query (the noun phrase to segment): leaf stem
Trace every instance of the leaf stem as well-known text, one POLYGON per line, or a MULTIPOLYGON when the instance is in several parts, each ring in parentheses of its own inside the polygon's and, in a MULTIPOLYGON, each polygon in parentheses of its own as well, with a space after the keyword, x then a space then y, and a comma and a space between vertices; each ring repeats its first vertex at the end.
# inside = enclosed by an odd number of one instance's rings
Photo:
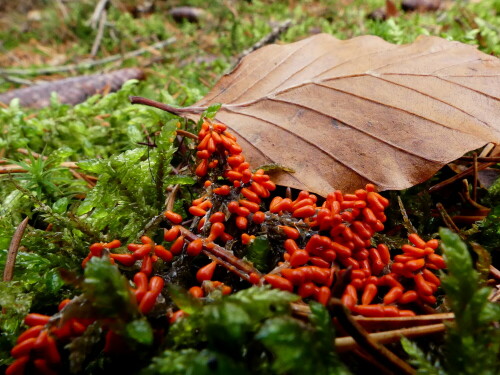
POLYGON ((156 108, 179 116, 183 113, 201 114, 207 107, 196 107, 176 108, 164 103, 153 100, 147 98, 135 96, 130 96, 129 99, 132 104, 140 104, 156 108))

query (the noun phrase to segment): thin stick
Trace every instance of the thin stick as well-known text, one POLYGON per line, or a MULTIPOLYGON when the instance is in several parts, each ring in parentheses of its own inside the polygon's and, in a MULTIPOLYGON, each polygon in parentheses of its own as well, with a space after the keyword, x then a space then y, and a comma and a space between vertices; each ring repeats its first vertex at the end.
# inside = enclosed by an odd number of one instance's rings
POLYGON ((88 25, 92 27, 94 29, 96 28, 98 23, 101 18, 101 14, 104 12, 108 2, 108 0, 100 0, 97 4, 91 17, 88 22, 88 25))
POLYGON ((473 201, 477 201, 477 194, 478 176, 478 172, 477 168, 478 166, 477 157, 478 159, 477 153, 474 152, 473 155, 474 160, 473 161, 473 176, 472 199, 473 201))
POLYGON ((15 263, 20 243, 29 220, 29 217, 26 217, 19 225, 16 230, 13 236, 8 250, 7 257, 5 265, 3 277, 3 281, 11 281, 13 277, 15 263))
POLYGON ((489 274, 498 281, 500 281, 500 270, 499 270, 495 267, 492 265, 490 265, 489 270, 489 274))
POLYGON ((289 19, 279 24, 272 29, 271 32, 266 35, 262 38, 256 43, 238 55, 236 59, 236 63, 239 63, 242 58, 254 51, 264 46, 277 40, 280 36, 282 34, 288 30, 292 24, 292 20, 289 19))
POLYGON ((31 81, 26 79, 23 79, 18 77, 6 75, 2 75, 1 78, 8 82, 24 85, 30 86, 41 83, 40 81, 36 82, 31 81))
POLYGON ((132 104, 139 104, 153 107, 171 113, 175 114, 180 116, 182 113, 186 113, 199 114, 201 113, 207 108, 203 107, 196 107, 180 108, 176 108, 164 103, 159 102, 146 98, 135 96, 130 96, 129 99, 132 104))
POLYGON ((189 138, 196 140, 198 139, 197 135, 196 135, 192 133, 181 129, 177 129, 176 131, 177 135, 183 136, 189 138))
MULTIPOLYGON (((157 226, 165 219, 165 217, 163 213, 160 214, 154 217, 145 225, 143 229, 140 233, 138 237, 141 237, 147 233, 148 231, 157 226)), ((180 185, 176 184, 173 188, 167 197, 164 204, 166 210, 172 210, 174 205, 176 195, 179 189, 180 185)))
POLYGON ((363 327, 368 330, 375 329, 379 330, 388 329, 398 329, 419 326, 433 324, 447 320, 454 320, 454 313, 438 313, 436 314, 429 314, 406 317, 384 317, 372 318, 360 316, 354 316, 353 318, 363 327))
POLYGON ((462 180, 464 187, 464 196, 466 201, 476 208, 483 211, 484 212, 489 212, 490 210, 491 209, 487 207, 480 204, 476 202, 476 200, 470 197, 470 195, 468 186, 468 182, 465 178, 464 180, 462 180))
MULTIPOLYGON (((388 331, 372 333, 368 334, 369 339, 376 341, 379 344, 386 344, 400 341, 401 337, 411 338, 418 337, 430 334, 442 332, 446 329, 443 323, 436 324, 416 327, 406 328, 388 331)), ((353 337, 343 337, 335 339, 335 347, 338 352, 344 352, 360 348, 360 345, 355 341, 353 337)))
POLYGON ((403 219, 403 223, 408 233, 417 233, 416 229, 412 224, 408 216, 402 200, 400 196, 398 194, 398 202, 403 219))
POLYGON ((165 204, 165 209, 168 210, 173 210, 174 205, 176 197, 177 194, 180 188, 180 184, 176 184, 172 189, 167 198, 165 204))
POLYGON ((238 268, 227 262, 214 255, 208 251, 206 250, 201 251, 210 259, 221 265, 231 272, 244 279, 247 279, 247 275, 239 270, 238 268))
MULTIPOLYGON (((248 281, 250 281, 250 274, 254 273, 261 277, 261 273, 256 269, 249 263, 235 256, 233 253, 218 245, 211 246, 207 247, 205 243, 203 249, 214 256, 221 259, 222 261, 231 265, 241 271, 241 273, 239 276, 248 281)), ((179 225, 180 232, 189 243, 195 240, 201 238, 196 235, 187 229, 179 225)))
POLYGON ((441 215, 443 220, 448 228, 456 233, 463 239, 464 239, 463 233, 462 235, 460 231, 460 230, 456 225, 453 220, 447 212, 443 205, 441 203, 437 203, 436 206, 441 215))
POLYGON ((63 3, 62 0, 56 0, 56 3, 61 12, 62 15, 64 19, 68 19, 69 15, 66 7, 63 3))
POLYGON ((76 178, 85 181, 88 188, 92 188, 96 185, 95 181, 88 179, 86 175, 79 173, 72 169, 69 169, 70 173, 76 178))
MULTIPOLYGON (((429 193, 432 193, 439 190, 448 185, 458 180, 462 179, 472 173, 474 168, 472 167, 471 167, 452 177, 433 186, 428 189, 429 193)), ((477 171, 480 171, 485 169, 491 166, 496 164, 496 162, 486 162, 488 163, 481 164, 477 166, 477 171)))
POLYGON ((76 64, 40 68, 26 69, 0 69, 0 75, 41 75, 66 72, 71 72, 71 71, 87 69, 97 66, 120 60, 126 60, 140 55, 150 51, 153 49, 159 49, 176 42, 175 36, 170 38, 153 44, 152 45, 122 54, 113 55, 102 59, 90 61, 86 61, 76 64))
POLYGON ((4 165, 0 166, 0 174, 17 173, 24 173, 28 171, 18 165, 14 164, 6 164, 8 165, 4 165))
POLYGON ((99 48, 100 47, 103 36, 107 18, 107 13, 105 9, 104 9, 100 17, 99 22, 97 33, 92 46, 90 55, 94 58, 97 53, 99 48))
POLYGON ((343 328, 349 333, 362 349, 363 349, 370 355, 376 358, 381 365, 391 372, 402 374, 412 375, 416 373, 414 369, 370 336, 352 317, 340 300, 335 298, 329 300, 328 308, 333 310, 334 316, 336 316, 343 328))
MULTIPOLYGON (((378 330, 389 329, 397 329, 434 324, 448 320, 454 320, 454 313, 438 313, 436 314, 429 314, 404 317, 375 317, 353 316, 351 317, 364 328, 368 330, 374 329, 378 330)), ((310 306, 302 302, 296 302, 291 304, 293 314, 298 316, 307 318, 311 313, 310 306)), ((500 276, 500 271, 498 271, 500 276)))
MULTIPOLYGON (((496 156, 494 157, 477 157, 477 161, 478 163, 487 162, 500 162, 500 157, 496 156)), ((473 162, 474 158, 473 157, 465 156, 458 159, 460 161, 469 162, 473 162)))

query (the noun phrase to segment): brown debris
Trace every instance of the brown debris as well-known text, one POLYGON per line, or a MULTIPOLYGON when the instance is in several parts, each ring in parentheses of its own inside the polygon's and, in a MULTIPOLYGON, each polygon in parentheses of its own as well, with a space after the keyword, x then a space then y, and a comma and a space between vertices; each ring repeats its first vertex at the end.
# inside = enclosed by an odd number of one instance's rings
POLYGON ((404 0, 402 3, 402 9, 405 11, 417 11, 422 12, 431 11, 435 11, 439 9, 441 5, 441 0, 404 0))
POLYGON ((41 108, 50 105, 50 100, 52 92, 56 92, 61 103, 74 105, 83 102, 89 97, 93 95, 109 91, 116 91, 127 81, 131 79, 143 79, 144 77, 142 70, 135 68, 127 68, 104 74, 98 74, 86 75, 63 79, 29 87, 9 91, 0 95, 0 102, 7 104, 15 98, 19 98, 21 106, 36 108, 41 108))

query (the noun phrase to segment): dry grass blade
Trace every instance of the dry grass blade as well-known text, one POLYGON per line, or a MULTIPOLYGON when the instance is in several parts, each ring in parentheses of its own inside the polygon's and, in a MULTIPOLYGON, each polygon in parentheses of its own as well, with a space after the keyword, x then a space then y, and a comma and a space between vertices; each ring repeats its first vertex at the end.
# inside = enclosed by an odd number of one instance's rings
POLYGON ((26 217, 19 225, 16 230, 10 244, 7 255, 7 259, 5 265, 3 277, 3 281, 11 281, 13 277, 15 262, 17 255, 20 243, 29 220, 29 217, 26 217))
MULTIPOLYGON (((388 331, 367 334, 369 338, 381 344, 387 344, 399 341, 401 337, 412 338, 442 332, 445 330, 445 325, 441 323, 437 324, 416 327, 406 328, 388 331)), ((343 352, 361 348, 360 345, 351 337, 335 338, 335 347, 338 352, 343 352)))

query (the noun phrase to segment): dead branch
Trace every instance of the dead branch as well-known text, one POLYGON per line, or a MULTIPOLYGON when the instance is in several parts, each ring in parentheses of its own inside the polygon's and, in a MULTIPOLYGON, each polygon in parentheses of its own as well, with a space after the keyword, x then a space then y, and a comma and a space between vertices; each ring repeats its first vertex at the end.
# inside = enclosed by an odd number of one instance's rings
POLYGON ((289 19, 279 24, 272 28, 271 32, 269 33, 249 48, 245 50, 236 57, 236 63, 235 65, 239 63, 242 58, 254 51, 268 44, 275 42, 280 36, 282 34, 288 30, 292 25, 292 21, 289 19))
MULTIPOLYGON (((429 193, 432 193, 439 190, 448 185, 469 175, 474 172, 474 167, 471 167, 456 175, 429 188, 429 193)), ((488 163, 479 164, 475 170, 479 171, 483 170, 491 166, 496 164, 496 162, 486 162, 488 163)))
POLYGON ((109 0, 100 0, 97 4, 92 15, 88 21, 88 25, 92 27, 95 30, 97 26, 102 16, 102 15, 106 10, 107 5, 109 0))
POLYGON ((440 213, 445 224, 449 229, 456 233, 463 239, 465 238, 464 236, 444 207, 441 203, 437 203, 436 206, 439 212, 440 213))
POLYGON ((100 17, 99 22, 97 33, 92 46, 90 56, 95 57, 99 49, 104 33, 107 17, 107 12, 104 8, 100 17))
MULTIPOLYGON (((215 244, 212 246, 207 246, 207 244, 203 244, 203 250, 211 254, 216 258, 221 260, 220 264, 224 266, 228 264, 240 271, 239 272, 239 276, 245 280, 250 281, 250 274, 254 273, 261 277, 261 273, 256 269, 249 263, 237 257, 231 252, 220 246, 215 244)), ((178 226, 182 234, 187 242, 191 242, 195 240, 201 238, 196 235, 187 229, 182 226, 178 226)), ((232 267, 229 271, 235 271, 232 267)))
POLYGON ((117 54, 98 60, 87 60, 77 64, 73 64, 58 66, 28 69, 0 69, 0 75, 20 75, 24 76, 29 75, 41 75, 59 73, 76 71, 85 69, 89 69, 96 66, 101 65, 120 60, 122 61, 136 57, 147 52, 165 47, 177 41, 175 37, 170 38, 153 44, 152 45, 122 54, 117 54))
POLYGON ((19 225, 16 230, 13 236, 8 250, 7 257, 5 265, 3 277, 3 281, 11 281, 13 277, 15 263, 20 243, 29 220, 29 217, 26 217, 19 225))

